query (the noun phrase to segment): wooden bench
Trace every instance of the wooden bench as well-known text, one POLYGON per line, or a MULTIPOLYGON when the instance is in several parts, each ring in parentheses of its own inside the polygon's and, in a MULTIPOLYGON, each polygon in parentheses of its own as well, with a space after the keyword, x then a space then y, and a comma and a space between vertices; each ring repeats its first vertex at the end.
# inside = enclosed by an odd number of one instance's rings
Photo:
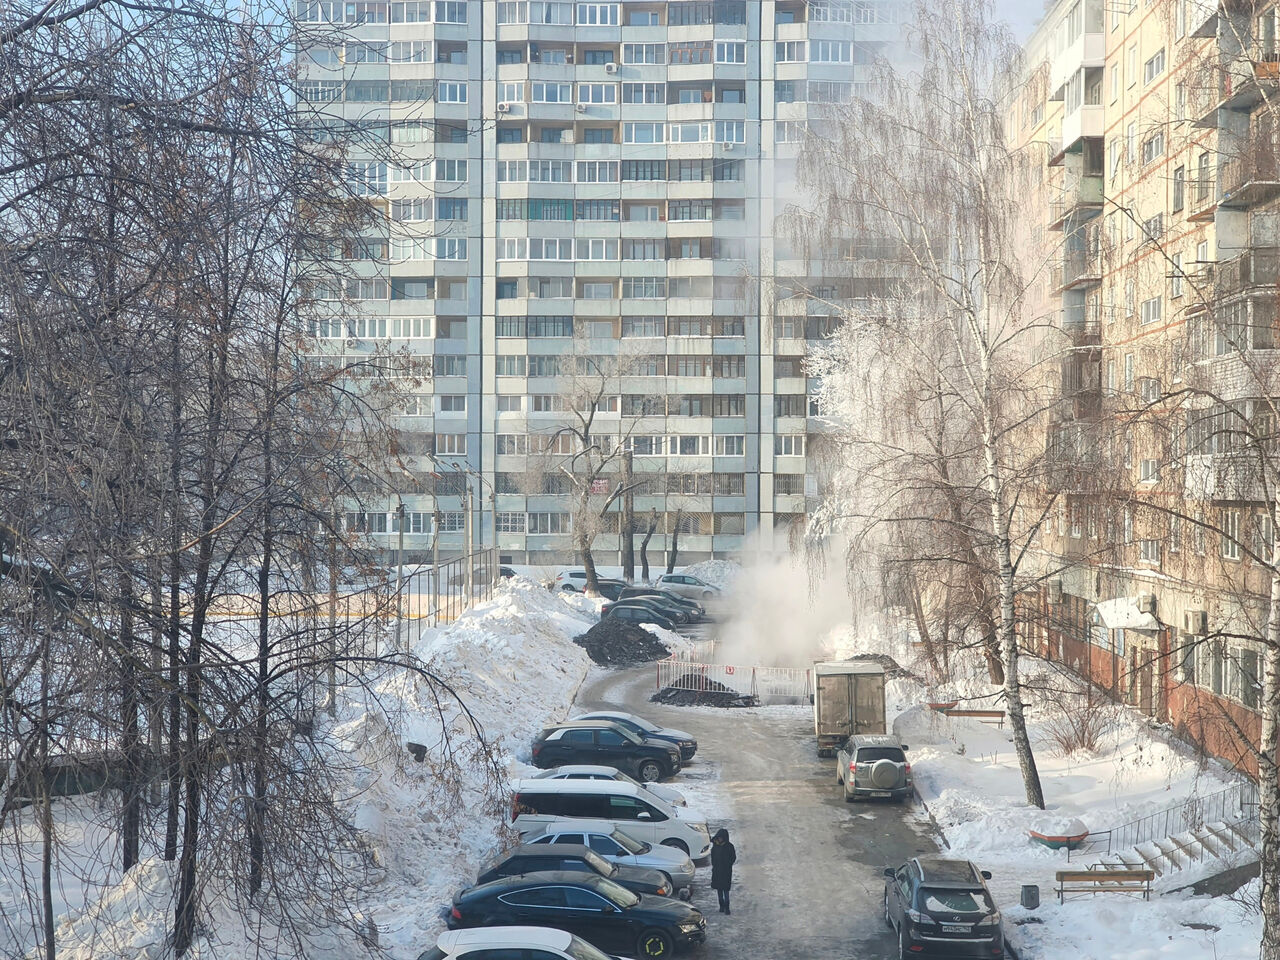
POLYGON ((1094 869, 1057 871, 1055 875, 1060 903, 1064 902, 1066 894, 1095 894, 1099 892, 1118 892, 1128 894, 1140 894, 1149 901, 1152 881, 1155 875, 1154 870, 1144 869, 1101 869, 1094 869))
POLYGON ((949 717, 974 718, 986 723, 994 723, 998 728, 1002 728, 1005 720, 1005 711, 999 710, 980 710, 951 708, 941 711, 949 717))

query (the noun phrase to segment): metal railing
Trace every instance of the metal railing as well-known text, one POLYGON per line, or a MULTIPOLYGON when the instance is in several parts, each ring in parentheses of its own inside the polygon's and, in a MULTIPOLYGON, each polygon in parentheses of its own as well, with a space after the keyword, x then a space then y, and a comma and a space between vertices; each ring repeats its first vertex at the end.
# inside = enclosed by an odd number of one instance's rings
POLYGON ((811 670, 801 668, 744 666, 696 662, 673 657, 656 663, 656 681, 658 691, 666 688, 703 692, 727 689, 744 696, 754 696, 761 701, 786 702, 807 702, 812 690, 811 670))
POLYGON ((490 548, 442 562, 434 566, 421 566, 406 572, 397 595, 397 610, 410 636, 420 637, 423 631, 452 621, 473 605, 491 599, 501 575, 497 549, 490 548))
POLYGON ((1205 797, 1192 797, 1182 803, 1136 819, 1104 831, 1096 831, 1089 834, 1081 845, 1074 850, 1068 849, 1068 861, 1077 860, 1090 853, 1111 853, 1130 849, 1141 844, 1168 838, 1218 822, 1231 823, 1256 818, 1258 806, 1258 788, 1256 782, 1246 781, 1205 797))

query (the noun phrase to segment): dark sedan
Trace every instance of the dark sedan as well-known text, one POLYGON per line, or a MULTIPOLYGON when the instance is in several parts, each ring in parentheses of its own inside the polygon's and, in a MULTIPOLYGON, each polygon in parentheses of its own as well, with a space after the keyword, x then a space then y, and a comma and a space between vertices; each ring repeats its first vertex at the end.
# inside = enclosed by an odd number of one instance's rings
POLYGON ((615 606, 641 606, 651 609, 656 613, 677 624, 692 622, 695 618, 694 613, 660 597, 650 596, 629 598, 602 605, 602 618, 615 606))
POLYGON ((483 884, 505 877, 525 875, 548 871, 572 871, 605 877, 635 893, 669 897, 675 895, 669 881, 660 871, 611 863, 583 844, 527 844, 512 848, 500 855, 479 873, 477 884, 483 884))
POLYGON ((546 727, 532 744, 533 764, 544 769, 574 763, 603 764, 634 772, 637 779, 645 783, 670 776, 680 768, 682 758, 681 747, 665 739, 649 740, 626 725, 607 719, 583 719, 546 727))
POLYGON ((1005 953, 1001 919, 984 882, 991 874, 978 870, 970 861, 936 858, 914 858, 896 869, 885 868, 884 912, 886 924, 897 930, 900 956, 923 956, 1004 958, 1005 953))
POLYGON ((676 626, 674 622, 651 607, 629 603, 617 603, 609 605, 609 610, 601 615, 601 620, 617 620, 639 624, 649 623, 674 631, 676 626))
POLYGON ((566 870, 503 879, 464 890, 454 897, 447 921, 449 929, 502 925, 523 925, 551 927, 568 931, 605 950, 631 952, 642 958, 668 958, 679 948, 705 941, 706 920, 699 910, 677 899, 636 894, 605 878, 566 870))

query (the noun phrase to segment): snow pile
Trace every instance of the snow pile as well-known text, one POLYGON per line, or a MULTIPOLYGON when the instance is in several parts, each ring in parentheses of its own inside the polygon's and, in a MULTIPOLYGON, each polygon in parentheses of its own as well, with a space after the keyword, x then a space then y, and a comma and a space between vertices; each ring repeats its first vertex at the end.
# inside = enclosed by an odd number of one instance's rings
MULTIPOLYGON (((370 678, 369 688, 341 688, 336 719, 319 724, 341 773, 340 798, 359 832, 373 871, 373 882, 359 908, 385 957, 410 960, 432 945, 443 924, 440 913, 457 889, 473 881, 480 862, 507 839, 505 780, 526 770, 530 742, 544 725, 565 718, 589 666, 588 657, 570 638, 586 630, 594 620, 574 598, 549 591, 531 581, 516 578, 501 586, 493 599, 468 611, 447 627, 423 632, 413 652, 460 697, 465 710, 419 675, 397 670, 370 678), (468 711, 491 746, 491 763, 479 750, 470 728, 468 711), (404 747, 409 740, 427 747, 422 762, 416 762, 404 747)), ((168 955, 176 878, 173 865, 151 856, 124 878, 97 863, 112 840, 113 801, 88 796, 55 804, 60 844, 53 888, 66 894, 59 905, 58 954, 67 960, 107 960, 168 955), (91 863, 98 873, 85 882, 78 879, 91 863)), ((197 938, 189 955, 197 960, 233 960, 256 955, 272 956, 278 933, 262 915, 238 903, 232 893, 205 889, 197 938)), ((23 915, 21 881, 11 844, 0 847, 0 916, 0 955, 19 955, 32 948, 36 917, 23 915)), ((318 909, 313 929, 305 930, 308 960, 337 960, 366 954, 353 935, 326 922, 318 909)), ((29 829, 28 861, 38 856, 37 833, 29 829)))
POLYGON ((742 566, 734 561, 715 559, 696 563, 684 568, 679 572, 696 577, 711 585, 724 589, 729 588, 742 572, 742 566))
POLYGON ((667 649, 670 655, 683 660, 691 660, 695 649, 694 643, 678 633, 664 628, 656 624, 646 623, 639 626, 654 635, 667 649))

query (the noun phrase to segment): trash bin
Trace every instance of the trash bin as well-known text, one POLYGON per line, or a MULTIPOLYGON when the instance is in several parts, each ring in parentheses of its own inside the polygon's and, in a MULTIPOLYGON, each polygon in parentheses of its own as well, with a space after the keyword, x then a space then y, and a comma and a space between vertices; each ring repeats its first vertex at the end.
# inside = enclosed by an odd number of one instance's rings
POLYGON ((1040 904, 1039 886, 1035 884, 1023 884, 1021 887, 1021 903, 1022 907, 1028 910, 1034 910, 1038 908, 1040 904))

